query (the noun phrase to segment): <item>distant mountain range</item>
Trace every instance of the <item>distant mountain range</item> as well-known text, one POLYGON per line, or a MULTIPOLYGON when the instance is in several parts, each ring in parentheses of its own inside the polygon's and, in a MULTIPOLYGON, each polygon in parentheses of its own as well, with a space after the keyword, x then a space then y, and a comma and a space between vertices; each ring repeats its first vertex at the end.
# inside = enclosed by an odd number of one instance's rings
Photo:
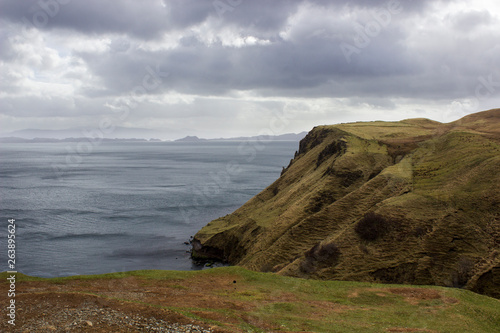
POLYGON ((270 140, 277 141, 299 141, 304 138, 308 134, 305 131, 297 134, 293 133, 271 136, 263 135, 259 136, 243 137, 225 138, 207 139, 198 138, 197 136, 187 136, 181 139, 175 140, 177 142, 189 142, 212 141, 272 141, 270 140))
MULTIPOLYGON (((39 138, 27 139, 16 137, 0 137, 0 143, 49 143, 72 142, 79 142, 84 141, 89 139, 85 137, 75 137, 62 139, 46 138, 39 138)), ((126 139, 111 139, 106 138, 102 139, 99 139, 103 142, 162 142, 162 140, 156 139, 138 139, 134 138, 126 139)))
MULTIPOLYGON (((128 128, 118 127, 106 135, 101 132, 94 132, 80 128, 75 128, 63 130, 51 130, 29 129, 16 131, 0 135, 0 142, 9 143, 40 143, 63 142, 78 142, 92 138, 98 139, 102 136, 101 140, 106 142, 113 141, 159 142, 164 141, 156 138, 163 137, 165 133, 153 130, 137 128, 128 128)), ((285 141, 300 141, 308 132, 302 132, 297 134, 293 133, 271 136, 260 136, 210 139, 205 139, 194 136, 187 136, 181 139, 173 140, 176 142, 192 142, 215 141, 266 141, 270 140, 285 141)))
POLYGON ((25 129, 1 134, 2 139, 7 137, 14 138, 26 139, 28 140, 37 139, 65 140, 77 138, 92 137, 97 137, 101 136, 106 139, 138 139, 147 140, 151 138, 159 138, 164 137, 165 133, 162 131, 139 128, 134 128, 116 127, 108 133, 95 129, 79 128, 72 128, 60 130, 25 129))

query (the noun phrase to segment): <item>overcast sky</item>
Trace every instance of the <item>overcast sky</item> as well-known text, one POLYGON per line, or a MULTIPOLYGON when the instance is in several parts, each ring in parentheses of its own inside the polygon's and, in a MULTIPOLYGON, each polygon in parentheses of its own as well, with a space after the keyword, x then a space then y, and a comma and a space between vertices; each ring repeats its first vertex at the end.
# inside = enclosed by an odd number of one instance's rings
POLYGON ((209 138, 272 133, 278 134, 308 130, 317 125, 370 120, 398 120, 415 117, 424 117, 446 122, 455 120, 467 114, 500 106, 500 2, 491 0, 458 1, 416 0, 329 0, 119 0, 0 0, 0 128, 2 133, 28 128, 51 129, 83 128, 109 130, 114 126, 162 130, 164 140, 193 135, 209 138))

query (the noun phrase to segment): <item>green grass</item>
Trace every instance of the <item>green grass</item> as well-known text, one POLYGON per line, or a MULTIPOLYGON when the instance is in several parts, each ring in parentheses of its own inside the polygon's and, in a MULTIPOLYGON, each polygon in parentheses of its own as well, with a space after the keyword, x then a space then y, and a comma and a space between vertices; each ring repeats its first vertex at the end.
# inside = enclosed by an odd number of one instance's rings
POLYGON ((411 304, 402 296, 391 294, 387 289, 402 286, 360 283, 354 282, 324 281, 297 279, 270 274, 250 272, 239 268, 223 268, 219 271, 231 270, 231 274, 237 274, 241 276, 246 285, 256 287, 255 297, 268 299, 257 308, 253 315, 257 315, 275 326, 294 331, 305 329, 320 332, 331 332, 331 327, 341 332, 380 332, 391 327, 407 327, 438 330, 440 332, 494 332, 500 325, 500 304, 498 300, 479 295, 468 291, 435 287, 422 287, 404 286, 406 287, 436 290, 441 294, 442 300, 428 300, 423 304, 411 304), (338 306, 340 312, 332 311, 322 311, 325 309, 311 307, 311 302, 330 302, 334 309, 338 306), (292 293, 295 300, 272 302, 273 299, 281 299, 282 295, 292 293), (443 299, 456 299, 458 303, 445 303, 443 299), (324 313, 320 318, 314 319, 313 312, 324 313), (357 291, 357 297, 348 297, 357 291), (262 295, 258 297, 259 290, 262 295))
MULTIPOLYGON (((243 332, 283 331, 342 332, 384 332, 391 328, 403 328, 426 329, 439 332, 494 332, 500 325, 500 301, 464 290, 436 287, 389 285, 353 282, 306 280, 282 276, 270 273, 258 273, 238 267, 225 267, 199 271, 176 271, 146 270, 98 275, 90 275, 45 279, 18 274, 18 283, 25 281, 44 281, 61 284, 76 280, 119 279, 132 276, 147 280, 182 281, 183 285, 177 283, 172 286, 181 292, 195 280, 206 278, 226 278, 230 280, 236 279, 237 290, 206 290, 228 302, 235 300, 251 305, 248 310, 169 307, 167 308, 192 318, 224 327, 225 323, 203 318, 196 311, 221 312, 230 317, 239 319, 239 330, 243 332), (409 302, 403 295, 391 293, 391 288, 412 288, 416 290, 436 291, 440 296, 436 299, 428 299, 409 302)), ((0 278, 6 281, 7 273, 1 273, 0 278)))
MULTIPOLYGON (((79 275, 64 277, 46 278, 34 277, 19 273, 16 274, 16 280, 21 282, 24 281, 44 281, 55 284, 62 283, 73 280, 85 280, 108 279, 118 279, 133 276, 146 279, 178 280, 184 280, 195 276, 197 272, 195 271, 177 271, 155 270, 136 270, 138 271, 119 272, 94 275, 79 275)), ((0 280, 4 280, 11 275, 6 272, 0 272, 0 280)))

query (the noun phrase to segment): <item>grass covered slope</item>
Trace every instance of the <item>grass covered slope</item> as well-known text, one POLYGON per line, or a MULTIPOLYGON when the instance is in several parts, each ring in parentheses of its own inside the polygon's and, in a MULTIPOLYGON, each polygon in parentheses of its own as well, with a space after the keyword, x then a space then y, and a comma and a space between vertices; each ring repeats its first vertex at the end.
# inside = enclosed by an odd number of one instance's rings
POLYGON ((193 257, 219 259, 254 270, 279 272, 284 275, 322 279, 461 287, 495 297, 500 296, 500 109, 473 114, 452 123, 443 124, 425 119, 413 119, 396 122, 367 122, 315 127, 300 143, 299 151, 279 179, 232 214, 212 221, 194 236, 193 257))
MULTIPOLYGON (((18 274, 16 286, 16 331, 42 332, 134 332, 153 331, 147 327, 152 323, 176 323, 185 325, 194 324, 214 332, 468 332, 495 332, 500 325, 500 301, 464 290, 435 287, 398 286, 351 282, 309 280, 286 277, 275 274, 254 272, 238 267, 226 267, 200 271, 140 271, 99 275, 48 279, 32 278, 18 274)), ((0 324, 0 332, 12 331, 5 319, 0 324)), ((1 303, 7 304, 7 293, 0 295, 1 303)), ((1 273, 0 277, 7 289, 6 273, 1 273)))

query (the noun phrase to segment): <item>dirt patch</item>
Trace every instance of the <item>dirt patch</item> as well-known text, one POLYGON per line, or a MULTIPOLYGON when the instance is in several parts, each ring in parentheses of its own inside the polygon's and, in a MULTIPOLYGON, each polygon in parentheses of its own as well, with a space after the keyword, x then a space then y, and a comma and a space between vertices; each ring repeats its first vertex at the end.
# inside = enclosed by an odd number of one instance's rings
POLYGON ((25 282, 21 283, 21 292, 79 292, 83 291, 110 298, 123 299, 167 307, 192 307, 218 309, 249 310, 253 307, 245 302, 237 301, 231 301, 218 295, 224 292, 235 291, 239 289, 236 276, 213 276, 207 279, 197 278, 186 280, 149 280, 131 276, 119 279, 99 279, 90 281, 84 280, 72 280, 62 284, 55 284, 44 282, 25 282))
MULTIPOLYGON (((73 293, 39 293, 35 294, 16 294, 16 332, 136 332, 141 332, 151 330, 162 332, 181 327, 186 328, 188 332, 223 332, 222 330, 212 329, 206 325, 198 323, 181 315, 169 310, 156 308, 134 303, 112 300, 92 295, 73 293)), ((6 332, 11 329, 5 321, 0 324, 0 331, 6 332)))
POLYGON ((418 300, 427 300, 440 299, 441 295, 438 291, 434 290, 427 289, 413 288, 391 288, 387 290, 390 292, 390 293, 418 300))
POLYGON ((406 301, 413 305, 417 305, 421 301, 437 300, 441 300, 445 303, 453 304, 458 303, 458 300, 450 297, 442 297, 441 293, 436 290, 419 288, 391 288, 387 290, 393 294, 399 295, 405 297, 406 301))
POLYGON ((311 318, 318 318, 320 319, 328 316, 332 313, 344 313, 348 311, 353 309, 353 307, 332 302, 326 301, 307 301, 305 303, 313 308, 317 309, 317 311, 312 311, 310 315, 311 318))
MULTIPOLYGON (((238 328, 231 325, 241 322, 239 318, 240 313, 248 311, 255 307, 252 303, 232 299, 224 295, 237 291, 244 291, 243 286, 237 283, 239 276, 222 276, 198 277, 186 280, 150 280, 132 276, 119 279, 72 280, 61 283, 52 283, 44 281, 24 281, 18 285, 16 296, 17 315, 16 324, 16 332, 35 332, 40 330, 50 332, 80 331, 85 332, 125 332, 148 331, 147 327, 160 327, 158 331, 170 325, 201 325, 208 332, 227 332, 222 328, 208 327, 179 314, 186 309, 198 308, 199 312, 188 311, 202 318, 224 322, 231 332, 239 332, 238 328), (225 310, 220 312, 214 311, 207 311, 204 309, 225 310), (179 309, 180 313, 166 309, 179 309)), ((0 326, 0 331, 6 331, 5 320, 0 326)), ((0 302, 5 303, 4 297, 0 297, 0 302)))
POLYGON ((236 325, 241 322, 238 318, 226 315, 226 314, 220 312, 204 311, 192 311, 191 313, 202 318, 210 320, 228 323, 234 324, 236 325))
POLYGON ((460 302, 456 299, 451 297, 443 297, 443 301, 446 303, 451 304, 457 304, 460 302))
MULTIPOLYGON (((389 288, 385 289, 375 288, 368 288, 363 290, 366 292, 372 292, 376 295, 380 297, 385 297, 391 294, 403 296, 407 302, 413 305, 418 305, 420 302, 425 301, 440 300, 444 303, 449 304, 456 304, 459 302, 457 299, 450 297, 443 297, 439 291, 431 289, 417 288, 405 287, 400 288, 389 288)), ((349 298, 354 298, 359 297, 359 290, 355 290, 347 296, 349 298)))
POLYGON ((389 328, 388 327, 387 332, 395 333, 402 332, 428 332, 432 333, 437 331, 425 329, 409 328, 389 328))

